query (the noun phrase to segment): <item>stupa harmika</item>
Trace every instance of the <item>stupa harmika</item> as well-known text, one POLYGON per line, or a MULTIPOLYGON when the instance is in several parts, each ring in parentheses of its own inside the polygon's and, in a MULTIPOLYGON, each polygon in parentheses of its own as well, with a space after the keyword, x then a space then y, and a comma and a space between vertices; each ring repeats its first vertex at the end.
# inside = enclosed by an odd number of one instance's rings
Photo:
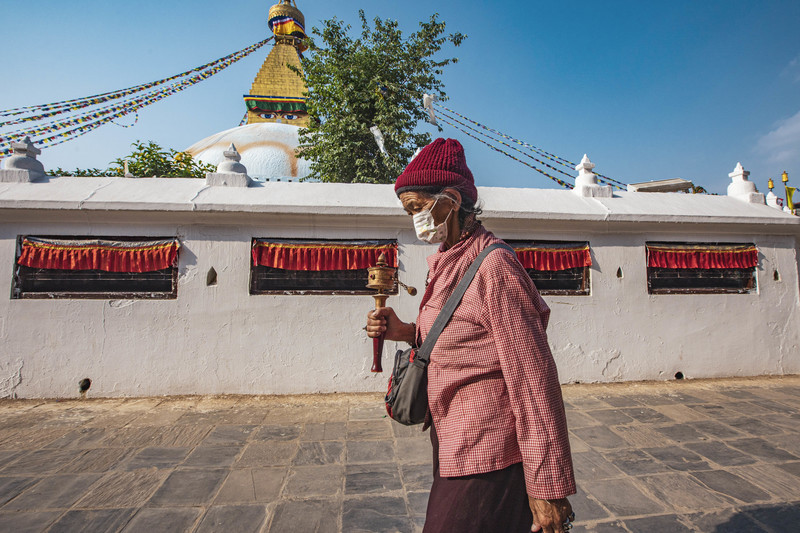
POLYGON ((309 119, 303 94, 306 88, 303 78, 289 68, 289 64, 301 71, 300 53, 306 49, 301 40, 305 38, 303 14, 292 0, 283 0, 269 9, 268 24, 274 35, 274 46, 262 65, 253 82, 249 93, 243 96, 247 107, 246 124, 217 133, 195 143, 186 150, 195 158, 215 166, 225 159, 223 154, 231 144, 235 145, 250 176, 259 179, 297 179, 309 174, 309 162, 296 157, 299 128, 307 125, 309 119))

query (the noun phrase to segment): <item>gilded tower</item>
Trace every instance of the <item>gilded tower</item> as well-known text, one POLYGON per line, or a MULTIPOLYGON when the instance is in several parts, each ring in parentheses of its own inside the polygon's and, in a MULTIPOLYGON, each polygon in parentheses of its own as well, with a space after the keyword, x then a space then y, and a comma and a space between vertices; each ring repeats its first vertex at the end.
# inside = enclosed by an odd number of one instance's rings
POLYGON ((268 24, 274 35, 274 46, 262 65, 254 80, 249 94, 244 96, 247 109, 246 124, 263 123, 282 123, 302 127, 308 125, 308 117, 304 93, 306 88, 303 78, 286 66, 291 65, 302 72, 300 54, 306 49, 302 41, 306 37, 304 16, 293 0, 282 0, 269 9, 268 24))

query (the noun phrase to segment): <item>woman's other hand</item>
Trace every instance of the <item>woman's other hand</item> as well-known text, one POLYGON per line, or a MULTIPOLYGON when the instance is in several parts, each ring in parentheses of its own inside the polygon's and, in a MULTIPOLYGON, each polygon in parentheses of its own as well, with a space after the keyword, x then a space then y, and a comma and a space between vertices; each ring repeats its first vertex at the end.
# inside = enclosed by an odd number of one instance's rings
POLYGON ((564 533, 566 530, 564 525, 572 515, 572 508, 567 498, 551 500, 546 500, 529 497, 529 503, 533 516, 533 523, 532 532, 553 533, 564 533))
POLYGON ((371 311, 367 316, 367 321, 366 330, 369 337, 374 338, 379 336, 385 332, 385 340, 401 341, 413 343, 416 334, 414 325, 403 322, 398 318, 394 310, 390 307, 383 307, 371 311))

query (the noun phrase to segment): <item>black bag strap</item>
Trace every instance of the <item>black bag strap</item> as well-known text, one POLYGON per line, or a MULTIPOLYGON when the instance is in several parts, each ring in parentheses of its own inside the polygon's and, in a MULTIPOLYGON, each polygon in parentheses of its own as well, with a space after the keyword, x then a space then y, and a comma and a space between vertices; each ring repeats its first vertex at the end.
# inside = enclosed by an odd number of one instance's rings
POLYGON ((483 249, 475 259, 439 313, 420 348, 416 351, 415 360, 419 360, 427 363, 431 352, 440 335, 452 317, 456 309, 459 305, 467 289, 471 283, 485 257, 492 251, 498 248, 505 248, 513 253, 517 253, 508 245, 499 243, 495 243, 483 249))

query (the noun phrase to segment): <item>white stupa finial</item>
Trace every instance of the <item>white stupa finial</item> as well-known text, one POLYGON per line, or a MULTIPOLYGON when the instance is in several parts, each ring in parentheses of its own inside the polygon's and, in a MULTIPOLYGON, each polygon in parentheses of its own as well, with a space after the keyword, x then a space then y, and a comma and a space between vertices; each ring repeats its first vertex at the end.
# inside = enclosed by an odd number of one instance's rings
POLYGON ((733 172, 728 174, 731 181, 727 188, 727 195, 744 201, 750 203, 765 204, 766 200, 764 194, 758 192, 755 183, 748 180, 750 172, 744 169, 741 162, 737 162, 733 172))
POLYGON ((210 186, 246 187, 250 185, 251 180, 247 174, 247 169, 241 162, 241 156, 233 143, 231 143, 228 149, 223 152, 225 159, 219 163, 215 172, 206 174, 206 184, 210 186))
POLYGON ((573 192, 581 196, 590 197, 613 197, 613 192, 610 185, 602 185, 598 183, 597 176, 593 171, 595 164, 589 159, 587 154, 584 154, 580 163, 574 167, 578 172, 575 182, 575 186, 573 192))
POLYGON ((35 158, 42 153, 35 145, 27 135, 22 141, 15 141, 10 143, 12 152, 10 156, 3 160, 3 168, 0 172, 0 182, 31 182, 45 177, 45 170, 43 164, 35 158))

